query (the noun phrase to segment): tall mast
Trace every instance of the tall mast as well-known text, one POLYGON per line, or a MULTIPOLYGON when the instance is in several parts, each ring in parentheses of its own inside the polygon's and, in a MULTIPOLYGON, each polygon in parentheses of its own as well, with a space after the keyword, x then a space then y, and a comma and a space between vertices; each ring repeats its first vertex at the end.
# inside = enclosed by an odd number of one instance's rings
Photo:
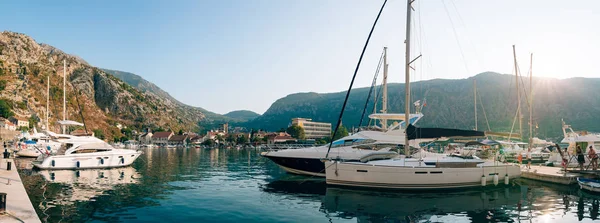
MULTIPOLYGON (((384 62, 383 63, 384 73, 382 91, 382 108, 381 112, 385 114, 386 112, 387 114, 387 104, 388 106, 387 97, 387 82, 388 72, 387 53, 387 47, 384 47, 384 54, 383 58, 384 62)), ((388 124, 387 119, 382 119, 381 124, 382 122, 382 128, 383 130, 387 130, 387 126, 388 124)))
POLYGON ((475 126, 474 130, 477 131, 478 129, 477 111, 477 93, 476 80, 475 77, 473 81, 474 91, 474 108, 475 126))
POLYGON ((410 56, 410 42, 411 14, 412 8, 411 4, 413 0, 407 0, 407 13, 406 26, 405 53, 405 112, 405 156, 408 157, 410 152, 409 139, 407 130, 410 123, 410 64, 411 61, 410 56))
MULTIPOLYGON (((66 60, 63 60, 63 120, 66 120, 66 60)), ((63 125, 62 132, 64 134, 66 134, 66 126, 63 125)))
POLYGON ((532 66, 533 53, 531 53, 530 58, 530 83, 529 90, 530 88, 529 97, 530 101, 529 102, 529 147, 528 151, 531 151, 531 149, 533 145, 533 91, 532 84, 533 80, 532 66))
POLYGON ((521 137, 523 137, 522 130, 522 121, 521 106, 521 102, 520 104, 521 99, 519 85, 519 80, 518 67, 517 62, 515 45, 513 45, 513 50, 514 62, 516 82, 517 98, 517 105, 519 124, 519 133, 521 137))
POLYGON ((45 121, 46 119, 46 126, 45 128, 48 132, 49 130, 49 96, 50 80, 49 76, 48 74, 47 81, 47 93, 46 110, 46 116, 45 121))

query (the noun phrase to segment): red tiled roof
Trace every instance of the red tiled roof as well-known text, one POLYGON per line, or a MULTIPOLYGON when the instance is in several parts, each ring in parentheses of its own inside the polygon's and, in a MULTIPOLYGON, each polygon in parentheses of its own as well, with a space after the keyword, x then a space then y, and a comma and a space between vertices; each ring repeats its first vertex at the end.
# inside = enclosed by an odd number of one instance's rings
POLYGON ((153 134, 152 138, 164 138, 168 137, 172 134, 174 133, 171 132, 157 132, 153 134))
POLYGON ((174 135, 167 141, 175 141, 179 142, 184 141, 187 139, 187 135, 174 135))

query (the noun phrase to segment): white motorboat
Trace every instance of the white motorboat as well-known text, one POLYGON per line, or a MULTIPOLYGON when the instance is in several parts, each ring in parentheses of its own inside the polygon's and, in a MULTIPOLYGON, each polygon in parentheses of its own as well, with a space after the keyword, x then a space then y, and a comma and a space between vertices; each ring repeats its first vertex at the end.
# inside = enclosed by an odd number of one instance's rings
MULTIPOLYGON (((385 151, 400 145, 404 145, 404 130, 399 129, 403 125, 404 121, 393 126, 387 131, 374 131, 368 130, 359 132, 342 138, 333 142, 329 154, 333 157, 345 160, 357 160, 375 150, 380 150, 385 151)), ((329 144, 319 146, 306 148, 292 149, 287 149, 275 151, 262 152, 261 155, 271 160, 289 173, 314 176, 325 177, 325 164, 321 161, 326 158, 329 148, 329 144)), ((411 123, 417 122, 423 115, 419 113, 411 115, 411 123)), ((403 115, 397 115, 396 118, 403 117, 403 115)), ((419 142, 415 142, 415 148, 419 142)))
POLYGON ((48 155, 44 154, 35 161, 33 161, 33 165, 37 168, 42 169, 75 169, 98 168, 109 168, 126 166, 130 165, 141 155, 141 151, 130 150, 126 149, 117 149, 104 142, 101 143, 98 142, 94 143, 90 143, 76 144, 69 148, 63 153, 59 152, 55 155, 48 155))

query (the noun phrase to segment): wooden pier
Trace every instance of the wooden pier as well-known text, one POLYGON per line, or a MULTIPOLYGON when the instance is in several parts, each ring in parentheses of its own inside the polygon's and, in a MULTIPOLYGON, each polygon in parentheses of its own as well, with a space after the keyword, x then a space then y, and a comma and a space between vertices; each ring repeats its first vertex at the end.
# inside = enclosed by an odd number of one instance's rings
POLYGON ((564 172, 562 168, 558 167, 538 166, 531 166, 531 169, 528 169, 523 165, 521 169, 521 177, 523 178, 540 181, 561 184, 565 185, 576 184, 577 182, 577 177, 583 176, 581 174, 577 173, 568 172, 564 172))
POLYGON ((0 159, 0 193, 6 193, 6 214, 0 214, 0 222, 4 223, 21 222, 34 223, 41 222, 29 198, 19 175, 15 164, 12 159, 0 159), (12 167, 10 171, 7 170, 7 162, 11 162, 12 167))

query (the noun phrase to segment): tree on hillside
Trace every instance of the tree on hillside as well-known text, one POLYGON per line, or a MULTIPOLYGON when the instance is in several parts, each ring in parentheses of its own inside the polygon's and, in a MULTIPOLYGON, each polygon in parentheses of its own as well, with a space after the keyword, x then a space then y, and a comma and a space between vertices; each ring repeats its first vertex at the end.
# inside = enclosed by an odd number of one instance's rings
POLYGON ((122 130, 121 128, 121 133, 125 135, 128 138, 132 138, 132 130, 129 128, 123 128, 122 130))
POLYGON ((297 139, 305 139, 305 133, 304 128, 298 125, 294 124, 294 125, 289 126, 286 131, 289 134, 293 137, 297 139))
POLYGON ((183 135, 183 130, 181 128, 178 133, 178 135, 183 135))
POLYGON ((100 138, 98 139, 104 140, 105 138, 105 136, 102 130, 98 129, 94 129, 93 132, 95 137, 100 138))
MULTIPOLYGON (((6 87, 7 81, 5 80, 0 80, 0 91, 4 90, 6 87)), ((0 73, 1 76, 3 73, 0 73)), ((1 68, 0 71, 1 72, 2 72, 1 68)))
POLYGON ((335 134, 333 138, 334 141, 341 138, 349 135, 348 130, 342 125, 340 125, 337 134, 336 132, 336 136, 335 134))
POLYGON ((1 117, 8 118, 14 116, 14 114, 11 110, 11 108, 7 102, 8 101, 2 100, 0 100, 0 115, 1 117))
POLYGON ((34 127, 39 123, 40 119, 37 115, 33 114, 32 114, 28 120, 29 122, 29 128, 33 128, 34 127))

